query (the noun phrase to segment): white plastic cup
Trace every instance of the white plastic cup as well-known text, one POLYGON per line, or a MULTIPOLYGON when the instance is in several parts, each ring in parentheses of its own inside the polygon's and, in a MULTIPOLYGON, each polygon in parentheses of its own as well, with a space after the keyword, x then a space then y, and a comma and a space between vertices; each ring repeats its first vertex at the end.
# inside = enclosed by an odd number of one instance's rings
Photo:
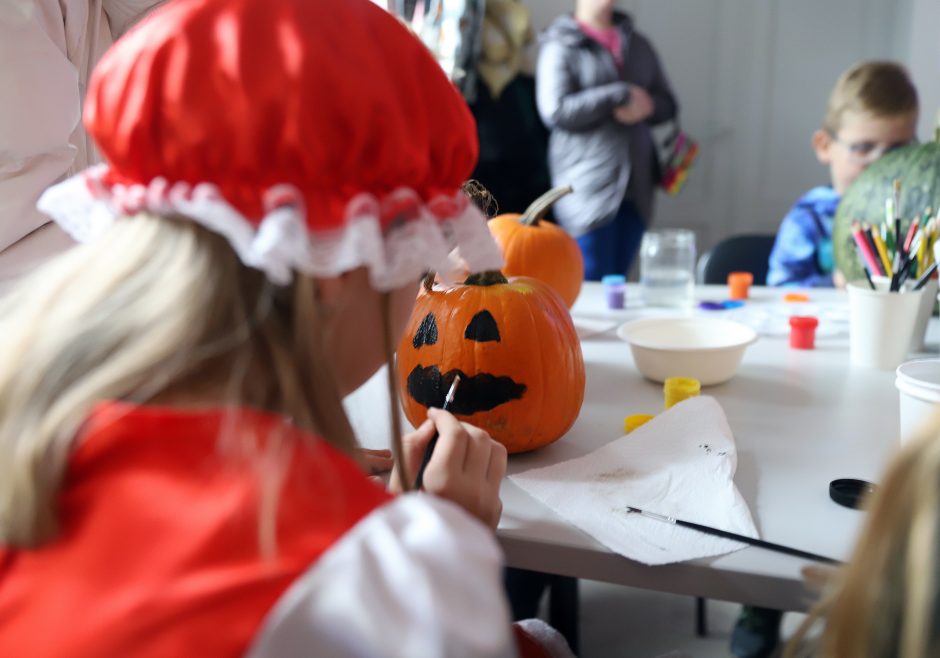
POLYGON ((940 359, 921 359, 904 363, 897 368, 895 384, 899 392, 900 410, 900 434, 902 443, 909 438, 914 431, 935 408, 940 401, 940 359))
POLYGON ((894 369, 904 361, 909 351, 921 300, 926 290, 891 292, 871 289, 866 280, 848 283, 849 309, 850 361, 855 365, 881 369, 894 369))
MULTIPOLYGON (((925 341, 929 320, 932 314, 935 300, 938 296, 938 279, 934 277, 927 281, 923 288, 924 294, 921 299, 919 308, 909 348, 910 352, 924 352, 925 348, 925 341)), ((889 277, 881 276, 872 276, 873 282, 878 290, 888 290, 890 283, 889 277)), ((906 290, 910 290, 916 282, 909 280, 902 286, 906 290)))
POLYGON ((938 289, 940 286, 936 277, 932 277, 926 283, 922 289, 924 293, 921 299, 918 314, 916 319, 910 349, 914 352, 922 352, 926 350, 925 339, 929 321, 932 314, 935 302, 938 296, 938 289))

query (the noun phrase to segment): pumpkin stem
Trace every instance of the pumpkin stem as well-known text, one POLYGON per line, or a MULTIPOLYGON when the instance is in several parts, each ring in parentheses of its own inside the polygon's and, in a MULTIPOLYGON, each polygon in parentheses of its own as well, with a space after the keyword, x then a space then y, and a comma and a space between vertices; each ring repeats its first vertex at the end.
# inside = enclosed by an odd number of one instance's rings
POLYGON ((425 274, 422 280, 422 286, 426 292, 431 292, 435 281, 436 275, 434 271, 430 271, 425 274))
POLYGON ((573 191, 572 185, 566 185, 551 189, 532 202, 522 215, 519 220, 523 225, 537 225, 545 213, 557 200, 573 191))
POLYGON ((502 284, 507 284, 509 280, 498 270, 492 270, 469 275, 464 282, 464 285, 486 286, 502 284))

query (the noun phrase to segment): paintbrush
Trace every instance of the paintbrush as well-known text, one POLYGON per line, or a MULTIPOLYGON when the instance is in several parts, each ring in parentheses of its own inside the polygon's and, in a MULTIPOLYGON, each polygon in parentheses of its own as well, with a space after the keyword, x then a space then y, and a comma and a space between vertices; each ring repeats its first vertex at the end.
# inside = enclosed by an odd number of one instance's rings
POLYGON ((637 513, 643 516, 664 522, 692 529, 704 533, 748 544, 769 550, 794 556, 821 562, 833 564, 841 564, 838 560, 778 544, 719 529, 642 510, 638 508, 627 506, 628 513, 637 513))
MULTIPOLYGON (((430 460, 439 437, 439 434, 436 430, 427 446, 421 463, 418 470, 414 490, 420 490, 423 486, 423 476, 426 468, 430 460)), ((441 409, 448 410, 450 405, 453 401, 460 379, 460 375, 455 375, 454 379, 446 395, 441 409)))

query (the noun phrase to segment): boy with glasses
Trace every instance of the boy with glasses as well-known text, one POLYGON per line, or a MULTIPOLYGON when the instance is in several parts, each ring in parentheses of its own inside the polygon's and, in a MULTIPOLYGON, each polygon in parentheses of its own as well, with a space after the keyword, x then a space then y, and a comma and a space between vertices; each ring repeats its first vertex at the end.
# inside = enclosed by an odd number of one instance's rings
MULTIPOLYGON (((918 116, 918 99, 916 89, 902 66, 892 62, 872 61, 855 65, 840 76, 830 96, 822 128, 813 133, 812 144, 818 160, 830 168, 831 186, 815 187, 799 199, 783 220, 769 260, 767 285, 828 286, 843 285, 840 273, 834 272, 831 235, 834 216, 841 196, 866 167, 887 152, 915 141, 915 132, 918 116)), ((782 611, 744 605, 732 633, 730 653, 737 658, 764 658, 773 654, 778 644, 782 611)))
POLYGON ((832 286, 834 277, 831 234, 833 218, 840 199, 850 185, 866 167, 887 152, 915 141, 915 132, 918 116, 918 93, 903 67, 893 62, 872 61, 855 65, 840 76, 830 96, 823 126, 813 134, 812 144, 818 160, 830 168, 831 186, 815 187, 801 197, 782 221, 769 262, 767 285, 832 286))

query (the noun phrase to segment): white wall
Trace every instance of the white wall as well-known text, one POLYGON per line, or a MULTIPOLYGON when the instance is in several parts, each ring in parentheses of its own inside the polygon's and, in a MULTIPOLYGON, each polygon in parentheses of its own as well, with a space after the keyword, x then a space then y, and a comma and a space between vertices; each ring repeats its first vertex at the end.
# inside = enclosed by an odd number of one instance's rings
MULTIPOLYGON (((828 171, 814 160, 809 138, 822 119, 829 90, 840 72, 855 62, 866 58, 892 58, 908 63, 925 107, 940 107, 940 1, 936 0, 760 0, 622 0, 618 4, 633 15, 639 30, 647 34, 657 48, 680 99, 684 127, 702 144, 702 154, 683 192, 676 198, 661 197, 655 222, 660 226, 688 226, 698 231, 700 251, 729 234, 749 231, 774 233, 788 207, 810 187, 828 182, 828 171)), ((527 0, 536 30, 542 28, 561 12, 571 10, 574 0, 527 0)), ((935 110, 922 112, 921 139, 929 136, 935 110)))
POLYGON ((940 120, 940 0, 912 0, 908 39, 908 49, 904 56, 918 85, 921 103, 920 135, 923 140, 929 139, 940 120))

